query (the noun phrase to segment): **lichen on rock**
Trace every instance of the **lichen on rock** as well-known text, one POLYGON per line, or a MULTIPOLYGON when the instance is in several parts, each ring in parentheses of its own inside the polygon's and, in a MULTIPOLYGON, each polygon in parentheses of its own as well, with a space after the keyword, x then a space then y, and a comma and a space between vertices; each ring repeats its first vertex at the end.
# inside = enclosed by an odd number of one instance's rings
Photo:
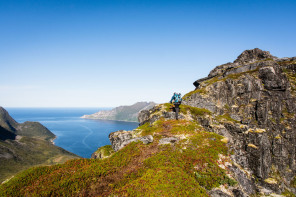
POLYGON ((229 138, 229 144, 234 152, 233 161, 237 163, 252 173, 257 182, 251 183, 259 189, 261 187, 276 193, 288 191, 296 194, 296 190, 287 184, 293 177, 296 172, 296 157, 294 148, 296 132, 296 118, 295 114, 296 110, 296 96, 295 92, 296 88, 296 58, 279 58, 272 56, 269 52, 258 49, 244 51, 234 62, 221 65, 212 70, 207 78, 197 80, 194 84, 198 84, 195 90, 186 96, 183 103, 190 106, 208 109, 212 112, 212 125, 205 127, 208 131, 212 131, 229 138), (268 179, 272 165, 277 167, 280 181, 273 185, 267 184, 264 180, 268 179), (288 166, 291 171, 286 171, 284 166, 288 166))

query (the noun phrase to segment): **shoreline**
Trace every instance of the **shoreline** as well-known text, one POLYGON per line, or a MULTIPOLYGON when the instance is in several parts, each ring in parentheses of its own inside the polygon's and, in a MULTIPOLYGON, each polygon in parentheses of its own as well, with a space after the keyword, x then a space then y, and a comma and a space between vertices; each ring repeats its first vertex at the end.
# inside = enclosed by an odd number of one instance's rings
POLYGON ((84 118, 83 116, 79 118, 81 118, 81 119, 96 120, 102 120, 113 121, 124 122, 139 123, 138 121, 132 121, 120 120, 108 119, 94 118, 84 118))
POLYGON ((50 141, 54 146, 55 144, 54 140, 58 138, 57 137, 56 135, 53 139, 50 139, 50 141))

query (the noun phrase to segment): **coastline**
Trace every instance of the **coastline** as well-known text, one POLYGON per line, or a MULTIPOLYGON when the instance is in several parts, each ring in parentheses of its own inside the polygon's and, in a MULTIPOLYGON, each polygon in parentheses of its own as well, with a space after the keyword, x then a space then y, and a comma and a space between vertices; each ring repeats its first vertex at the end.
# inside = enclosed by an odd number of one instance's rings
POLYGON ((56 135, 53 139, 50 139, 50 141, 54 146, 55 144, 54 140, 58 138, 57 137, 56 135))
POLYGON ((126 122, 139 123, 138 121, 131 121, 123 120, 109 119, 94 118, 86 118, 82 116, 83 117, 79 117, 82 119, 95 120, 104 120, 111 121, 126 122))

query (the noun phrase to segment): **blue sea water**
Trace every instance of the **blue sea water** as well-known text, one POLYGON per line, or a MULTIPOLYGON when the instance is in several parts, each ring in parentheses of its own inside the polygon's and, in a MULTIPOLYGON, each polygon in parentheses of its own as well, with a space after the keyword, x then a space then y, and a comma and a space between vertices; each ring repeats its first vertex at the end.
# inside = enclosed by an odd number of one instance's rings
POLYGON ((111 144, 110 143, 108 136, 111 132, 122 130, 130 130, 135 129, 138 125, 138 123, 117 121, 99 120, 95 120, 81 119, 80 117, 85 114, 91 114, 99 111, 109 109, 107 108, 5 108, 9 113, 17 122, 22 123, 26 121, 36 121, 41 123, 58 137, 54 140, 55 145, 59 146, 73 153, 85 158, 90 158, 92 153, 96 151, 98 147, 111 144))

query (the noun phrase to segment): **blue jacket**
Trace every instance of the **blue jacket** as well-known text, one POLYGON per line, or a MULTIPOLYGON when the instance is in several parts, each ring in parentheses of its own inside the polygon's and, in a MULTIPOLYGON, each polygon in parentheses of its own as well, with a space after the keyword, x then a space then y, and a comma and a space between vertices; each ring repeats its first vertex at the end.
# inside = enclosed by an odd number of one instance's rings
POLYGON ((179 93, 180 94, 175 93, 174 94, 171 99, 170 102, 170 103, 174 102, 175 103, 181 103, 182 101, 181 94, 179 93))

